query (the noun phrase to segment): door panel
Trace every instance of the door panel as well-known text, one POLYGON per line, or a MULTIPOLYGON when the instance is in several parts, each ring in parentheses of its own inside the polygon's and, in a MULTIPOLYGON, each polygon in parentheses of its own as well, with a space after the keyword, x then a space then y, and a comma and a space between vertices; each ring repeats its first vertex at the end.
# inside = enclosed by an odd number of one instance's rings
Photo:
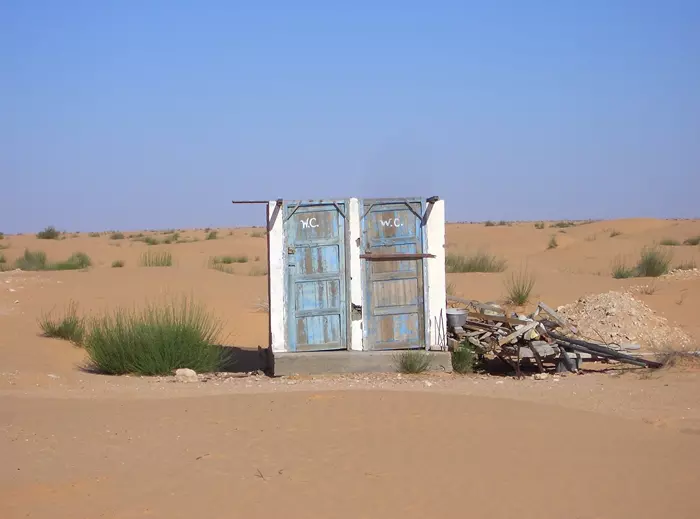
POLYGON ((419 348, 425 346, 424 329, 424 302, 423 259, 402 259, 382 260, 380 254, 414 254, 423 252, 421 220, 417 216, 421 214, 422 204, 419 200, 409 200, 410 207, 403 201, 372 201, 366 200, 363 205, 362 233, 364 254, 375 257, 364 259, 365 288, 364 337, 365 349, 398 349, 419 348))
MULTIPOLYGON (((343 349, 347 347, 347 327, 345 253, 345 218, 332 202, 319 202, 299 205, 291 204, 286 207, 285 231, 287 240, 288 322, 288 342, 290 351, 309 351, 343 349)), ((344 211, 344 202, 335 202, 344 211)))

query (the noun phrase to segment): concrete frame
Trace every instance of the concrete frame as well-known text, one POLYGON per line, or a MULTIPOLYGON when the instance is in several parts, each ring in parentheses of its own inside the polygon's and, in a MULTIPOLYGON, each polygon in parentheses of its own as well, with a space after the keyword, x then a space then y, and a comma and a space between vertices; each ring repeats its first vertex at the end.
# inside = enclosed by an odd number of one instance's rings
MULTIPOLYGON (((440 351, 447 350, 446 326, 445 229, 445 214, 444 201, 439 200, 427 204, 422 224, 423 228, 424 252, 435 256, 424 260, 424 272, 426 349, 440 351)), ((276 201, 269 201, 267 211, 270 321, 270 347, 273 353, 288 353, 286 326, 287 317, 285 279, 286 257, 283 208, 278 206, 276 201)), ((350 197, 346 213, 347 251, 348 258, 346 265, 349 274, 348 293, 348 301, 351 306, 348 323, 348 351, 364 352, 361 309, 363 304, 364 288, 362 272, 361 249, 361 199, 350 197)))

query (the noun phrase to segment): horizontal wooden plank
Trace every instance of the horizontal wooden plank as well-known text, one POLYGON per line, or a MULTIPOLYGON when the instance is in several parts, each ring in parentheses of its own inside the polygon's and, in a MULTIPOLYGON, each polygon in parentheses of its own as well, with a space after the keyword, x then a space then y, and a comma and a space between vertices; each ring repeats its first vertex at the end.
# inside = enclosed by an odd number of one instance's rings
POLYGON ((474 319, 487 320, 506 323, 514 325, 526 325, 533 321, 526 321, 519 319, 515 318, 507 317, 503 315, 490 315, 482 313, 474 312, 468 312, 468 316, 474 319))

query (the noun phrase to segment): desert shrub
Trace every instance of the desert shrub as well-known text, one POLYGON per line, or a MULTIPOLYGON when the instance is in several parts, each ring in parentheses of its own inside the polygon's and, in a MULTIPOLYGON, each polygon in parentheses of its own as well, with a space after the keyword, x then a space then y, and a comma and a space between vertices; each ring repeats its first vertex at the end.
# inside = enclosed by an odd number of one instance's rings
POLYGON ((683 244, 686 245, 696 246, 696 245, 700 244, 700 234, 699 236, 691 237, 684 240, 683 244))
POLYGON ((256 238, 263 238, 267 235, 265 234, 267 233, 259 231, 255 231, 251 233, 251 237, 256 238))
POLYGON ((122 260, 116 260, 112 262, 111 267, 114 268, 121 268, 125 266, 125 262, 122 260))
POLYGON ((498 272, 502 272, 506 269, 507 263, 505 259, 501 259, 485 252, 478 252, 469 256, 457 254, 448 254, 446 258, 446 272, 451 273, 480 272, 489 273, 498 272))
POLYGON ((574 222, 568 221, 560 221, 554 223, 550 225, 550 227, 557 228, 565 228, 572 227, 576 225, 574 222))
POLYGON ((690 261, 683 262, 679 264, 675 267, 675 270, 693 270, 697 268, 697 263, 693 260, 688 260, 690 261))
POLYGON ((35 235, 39 239, 59 239, 60 233, 54 226, 49 226, 35 235))
POLYGON ((51 313, 42 315, 39 320, 39 325, 45 337, 57 338, 69 341, 77 345, 82 345, 86 332, 85 319, 78 314, 78 308, 77 304, 71 301, 68 306, 64 314, 53 318, 51 313))
POLYGON ((161 242, 156 238, 151 236, 147 236, 140 240, 150 246, 157 245, 161 242))
POLYGON ((534 225, 535 228, 539 230, 540 230, 544 229, 545 225, 544 222, 536 222, 534 225))
POLYGON ((395 368, 398 372, 406 374, 418 374, 427 371, 431 365, 432 359, 429 354, 421 350, 410 350, 397 353, 394 356, 394 360, 395 368))
POLYGON ((137 233, 139 234, 134 234, 129 236, 129 239, 137 240, 144 237, 144 234, 142 233, 137 233))
POLYGON ((616 237, 622 234, 623 233, 617 230, 614 229, 610 231, 610 235, 609 235, 611 238, 616 237))
POLYGON ((4 240, 4 236, 5 237, 4 233, 0 232, 0 240, 4 240))
POLYGON ((218 234, 217 231, 213 230, 207 233, 205 240, 213 240, 217 239, 218 234))
POLYGON ((140 260, 140 266, 147 267, 171 267, 173 263, 172 258, 172 254, 167 251, 146 251, 141 255, 140 260))
POLYGON ((15 267, 25 271, 32 271, 47 270, 47 257, 45 252, 41 251, 32 252, 27 249, 26 248, 22 257, 15 259, 15 267))
POLYGON ((526 269, 528 268, 523 268, 517 272, 512 273, 509 279, 506 280, 504 284, 508 295, 507 299, 509 303, 520 306, 526 304, 529 300, 530 296, 535 284, 535 276, 526 269))
POLYGON ((554 249, 558 247, 558 243, 555 235, 552 235, 548 243, 548 249, 554 249))
POLYGON ((82 252, 77 252, 73 254, 66 260, 59 262, 48 264, 48 270, 77 270, 86 268, 91 266, 91 260, 89 256, 82 252))
POLYGON ((88 235, 88 237, 94 238, 98 238, 102 235, 98 232, 89 232, 88 235))
POLYGON ((249 260, 248 256, 243 255, 237 256, 232 256, 228 255, 226 256, 211 257, 209 261, 210 265, 215 264, 224 264, 243 263, 247 263, 249 260))
POLYGON ((636 273, 635 270, 627 265, 625 260, 622 256, 617 256, 612 263, 611 269, 613 278, 618 279, 624 279, 634 277, 636 273))
POLYGON ((510 224, 506 221, 504 220, 500 220, 497 225, 500 226, 507 226, 510 224))
POLYGON ((113 240, 123 240, 125 237, 123 233, 121 232, 115 232, 110 235, 110 239, 113 240))
POLYGON ((640 258, 636 268, 636 274, 640 277, 657 277, 662 275, 668 273, 673 254, 669 251, 656 247, 647 247, 642 250, 640 258))
POLYGON ((472 345, 466 339, 453 350, 451 354, 451 359, 453 371, 460 374, 465 374, 474 372, 477 360, 477 355, 472 345))
POLYGON ((173 233, 164 238, 163 242, 164 244, 168 244, 177 243, 181 234, 178 232, 173 232, 173 233))
POLYGON ((5 258, 4 254, 0 253, 0 263, 4 264, 5 263, 7 262, 6 257, 5 258))
POLYGON ((669 246, 678 246, 681 244, 678 240, 667 238, 660 240, 660 245, 669 246))
POLYGON ((154 375, 167 375, 180 368, 189 368, 199 372, 211 372, 220 370, 228 358, 217 342, 221 329, 221 323, 204 308, 187 299, 159 304, 149 304, 142 310, 132 310, 118 309, 111 313, 95 319, 90 324, 89 331, 85 338, 85 347, 90 359, 90 368, 102 373, 117 375, 131 373, 149 376, 154 375))
POLYGON ((487 228, 488 227, 496 226, 496 223, 492 221, 489 220, 484 223, 484 224, 487 228))

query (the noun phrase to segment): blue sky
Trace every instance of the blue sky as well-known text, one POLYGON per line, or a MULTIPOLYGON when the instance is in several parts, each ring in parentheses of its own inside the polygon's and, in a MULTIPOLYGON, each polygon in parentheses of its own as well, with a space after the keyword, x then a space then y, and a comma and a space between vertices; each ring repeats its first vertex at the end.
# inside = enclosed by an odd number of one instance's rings
POLYGON ((675 0, 366 1, 340 2, 317 1, 131 0, 0 0, 0 231, 34 231, 51 224, 70 231, 263 224, 263 209, 231 206, 231 199, 426 196, 437 194, 446 200, 448 220, 662 217, 700 217, 700 2, 675 0))

